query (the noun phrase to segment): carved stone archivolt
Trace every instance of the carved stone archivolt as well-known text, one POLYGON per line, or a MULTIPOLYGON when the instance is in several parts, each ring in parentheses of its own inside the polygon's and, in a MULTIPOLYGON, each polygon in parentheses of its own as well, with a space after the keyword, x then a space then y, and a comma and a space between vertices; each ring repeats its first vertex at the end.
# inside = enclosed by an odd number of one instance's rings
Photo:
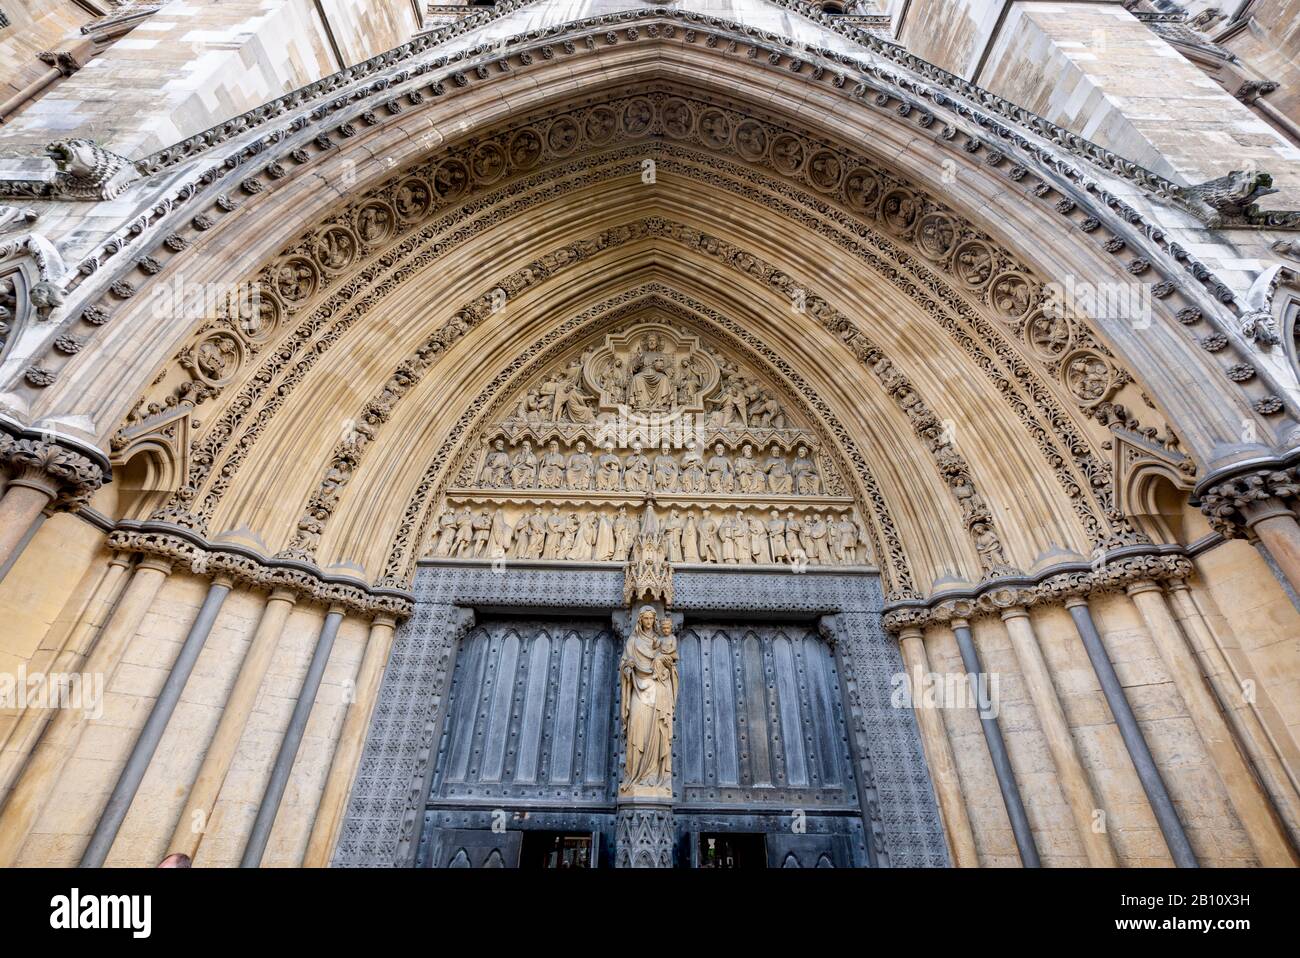
MULTIPOLYGON (((1033 308, 1042 295, 1029 273, 949 212, 886 173, 840 151, 795 150, 800 135, 758 119, 729 112, 695 100, 656 93, 574 113, 574 128, 592 147, 660 128, 670 139, 675 129, 692 142, 764 163, 820 193, 834 192, 847 209, 878 219, 886 231, 928 253, 925 260, 964 277, 963 282, 1011 331, 1024 331, 1024 352, 1009 351, 996 336, 998 356, 1048 421, 1060 444, 1059 449, 1026 406, 1021 416, 1051 462, 1092 541, 1110 544, 1141 540, 1107 501, 1110 487, 1106 464, 1098 459, 1024 361, 1025 355, 1061 376, 1061 388, 1105 423, 1119 417, 1129 426, 1137 425, 1130 412, 1111 398, 1128 377, 1075 317, 1045 315, 1033 308), (1100 518, 1089 504, 1090 497, 1101 503, 1100 518), (1083 472, 1082 482, 1067 463, 1083 472)), ((499 195, 506 201, 538 185, 529 179, 509 181, 505 174, 527 172, 528 164, 567 157, 564 136, 523 135, 529 127, 510 130, 500 173, 485 153, 478 163, 466 150, 437 159, 421 172, 403 174, 383 191, 357 200, 344 216, 320 227, 265 272, 262 287, 277 305, 269 310, 281 320, 326 295, 338 274, 350 277, 324 315, 316 312, 294 332, 291 349, 278 349, 265 371, 246 379, 247 386, 213 429, 195 443, 190 479, 159 517, 201 529, 230 482, 239 462, 293 384, 348 326, 412 269, 387 270, 397 260, 380 248, 439 211, 498 181, 506 183, 499 195), (199 501, 200 486, 216 465, 217 454, 239 431, 236 426, 287 363, 290 374, 238 442, 243 447, 217 471, 215 483, 199 501), (362 289, 369 289, 360 312, 340 314, 340 306, 362 289), (278 311, 281 298, 298 298, 294 307, 278 311), (337 224, 342 232, 325 236, 337 224), (303 357, 290 365, 295 350, 303 357)), ((993 523, 983 521, 960 468, 952 469, 950 483, 966 517, 971 540, 987 575, 1012 572, 993 523)), ((322 483, 321 502, 308 507, 284 556, 310 560, 329 517, 329 501, 354 464, 345 449, 329 469, 335 474, 322 483)), ((979 352, 980 344, 954 325, 948 328, 965 350, 979 352)), ((393 549, 401 550, 409 539, 406 521, 393 549)), ((408 240, 393 249, 415 250, 422 244, 408 240)), ((897 247, 883 237, 880 247, 897 256, 897 247)), ((990 325, 975 317, 979 333, 988 336, 990 325)), ((949 301, 964 306, 960 296, 947 290, 949 301)), ((572 165, 574 170, 591 168, 591 161, 572 165)), ((404 388, 400 371, 391 385, 404 388)), ((400 582, 387 569, 383 581, 400 582)), ((906 583, 890 595, 907 595, 906 583)), ((426 226, 421 239, 437 234, 426 226)), ((775 192, 793 197, 787 187, 775 192)), ((1014 407, 1020 400, 1006 392, 1014 407)))
MULTIPOLYGON (((918 232, 917 244, 943 264, 964 263, 962 276, 993 305, 1004 304, 1003 314, 1014 326, 1020 322, 1019 302, 1025 291, 1025 274, 985 238, 928 200, 901 186, 892 187, 887 211, 883 199, 885 186, 896 182, 858 159, 839 154, 836 163, 845 171, 836 187, 849 209, 879 217, 890 229, 918 232), (973 237, 959 245, 958 236, 973 237), (908 211, 917 206, 915 217, 908 211), (981 279, 986 271, 990 281, 981 279)), ((457 202, 482 185, 474 178, 472 156, 452 154, 449 158, 432 163, 424 170, 398 178, 385 190, 357 202, 350 213, 332 221, 346 236, 377 244, 412 226, 396 213, 400 205, 411 214, 430 215, 436 206, 457 202), (428 208, 418 197, 431 197, 428 208)), ((263 273, 257 299, 271 315, 280 315, 280 295, 302 296, 289 309, 294 312, 316 293, 326 290, 332 281, 324 264, 311 268, 311 256, 323 254, 341 264, 339 247, 350 251, 349 240, 323 244, 319 238, 336 226, 320 228, 263 273)), ((723 111, 679 98, 673 108, 696 117, 690 137, 743 156, 762 142, 767 150, 760 159, 771 157, 779 128, 723 111)), ((579 114, 584 122, 576 124, 592 138, 593 145, 618 136, 629 137, 642 127, 671 126, 661 117, 671 98, 658 95, 648 98, 629 98, 579 114)), ((1108 399, 1098 399, 1097 373, 1111 362, 1072 316, 1056 319, 1066 327, 1054 336, 1093 345, 1066 368, 1076 370, 1066 377, 1082 407, 1113 413, 1108 399), (1095 371, 1091 378, 1082 374, 1090 367, 1095 371)), ((821 165, 803 164, 791 174, 813 185, 827 186, 826 157, 821 165)), ((1041 316, 1030 318, 1024 325, 1033 327, 1032 340, 1039 344, 1036 356, 1043 358, 1044 345, 1054 338, 1041 316)), ((532 164, 535 150, 520 148, 504 151, 508 163, 532 164)), ((537 164, 548 158, 547 136, 523 137, 522 143, 540 145, 537 164)), ((196 469, 211 469, 209 455, 195 455, 196 469)), ((1106 375, 1104 392, 1123 381, 1123 375, 1106 375)), ((313 320, 307 338, 328 324, 313 320)), ((298 367, 311 364, 317 354, 307 352, 298 367)), ((786 168, 794 169, 788 159, 793 142, 786 138, 786 168)), ((293 350, 301 350, 304 336, 295 334, 293 350)), ((265 389, 266 375, 254 377, 259 389, 265 389)), ((221 430, 209 434, 220 442, 228 433, 221 430)), ((1101 488, 1105 485, 1091 481, 1084 487, 1101 488)), ((517 130, 508 136, 518 140, 522 134, 517 130)), ((348 283, 348 290, 360 288, 355 282, 348 283)), ((1077 448, 1077 443, 1066 443, 1065 449, 1077 448)), ((338 334, 337 323, 329 333, 338 334)))

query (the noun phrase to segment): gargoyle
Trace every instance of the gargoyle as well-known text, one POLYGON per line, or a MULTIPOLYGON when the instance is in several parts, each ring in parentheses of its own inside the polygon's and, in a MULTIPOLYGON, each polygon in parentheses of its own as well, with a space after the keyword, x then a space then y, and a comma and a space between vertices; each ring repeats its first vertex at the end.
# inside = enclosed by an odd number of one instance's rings
POLYGON ((112 200, 140 176, 131 161, 98 146, 92 140, 76 138, 54 142, 46 148, 46 153, 56 164, 58 171, 53 182, 49 183, 47 195, 53 198, 63 198, 97 200, 112 200))
POLYGON ((1254 203, 1262 197, 1279 191, 1272 187, 1272 176, 1259 171, 1235 171, 1195 186, 1180 188, 1174 198, 1186 209, 1210 227, 1217 228, 1246 220, 1257 212, 1254 203))

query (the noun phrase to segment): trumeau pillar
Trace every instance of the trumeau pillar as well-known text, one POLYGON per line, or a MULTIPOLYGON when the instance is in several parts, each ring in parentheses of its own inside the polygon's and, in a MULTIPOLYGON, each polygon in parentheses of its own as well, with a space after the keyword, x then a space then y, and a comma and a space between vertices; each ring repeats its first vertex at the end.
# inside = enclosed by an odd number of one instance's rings
MULTIPOLYGON (((952 858, 957 867, 977 867, 979 863, 972 828, 963 797, 955 761, 942 717, 934 706, 919 701, 914 707, 940 808, 947 831, 952 858)), ((921 680, 931 672, 921 630, 913 625, 900 631, 899 638, 904 662, 909 680, 914 676, 921 680)))
POLYGON ((166 852, 184 854, 195 859, 210 822, 213 810, 234 758, 239 743, 288 618, 295 605, 296 595, 286 590, 275 590, 267 600, 255 633, 246 652, 237 677, 222 710, 220 720, 204 754, 204 758, 166 852))
POLYGON ((1245 762, 1206 683, 1158 583, 1143 580, 1128 587, 1127 592, 1137 607, 1175 684, 1216 771, 1262 865, 1274 867, 1294 864, 1286 835, 1245 762))
MULTIPOLYGON (((89 721, 86 710, 62 709, 50 720, 45 733, 35 747, 0 814, 0 868, 15 864, 23 846, 47 800, 57 785, 63 769, 76 748, 89 721)), ((150 556, 140 562, 84 664, 83 672, 105 675, 104 686, 108 686, 127 646, 138 630, 171 570, 171 563, 166 559, 150 556)))
POLYGON ((1077 595, 1066 600, 1065 605, 1070 613, 1140 781, 1175 864, 1180 867, 1197 867, 1197 860, 1161 775, 1093 620, 1086 598, 1077 595))
POLYGON ((1080 840, 1091 867, 1116 867, 1117 861, 1108 832, 1095 827, 1102 806, 1096 798, 1076 746, 1027 610, 1019 606, 1003 610, 1002 617, 1035 708, 1060 780, 1062 791, 1074 818, 1080 840))

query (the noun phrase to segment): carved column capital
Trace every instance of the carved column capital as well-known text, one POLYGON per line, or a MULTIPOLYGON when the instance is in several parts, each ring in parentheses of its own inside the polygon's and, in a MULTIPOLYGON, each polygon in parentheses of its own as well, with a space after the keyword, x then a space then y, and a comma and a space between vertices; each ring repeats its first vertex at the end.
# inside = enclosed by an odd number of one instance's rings
POLYGON ((1214 529, 1227 538, 1242 538, 1248 530, 1264 519, 1293 513, 1286 503, 1300 494, 1300 480, 1295 467, 1281 469, 1260 468, 1214 484, 1201 495, 1201 509, 1214 529))
POLYGON ((9 484, 37 489, 52 498, 58 497, 60 506, 72 511, 86 504, 103 483, 104 477, 100 467, 85 456, 55 443, 31 439, 18 439, 3 433, 0 437, 0 464, 9 472, 9 484))

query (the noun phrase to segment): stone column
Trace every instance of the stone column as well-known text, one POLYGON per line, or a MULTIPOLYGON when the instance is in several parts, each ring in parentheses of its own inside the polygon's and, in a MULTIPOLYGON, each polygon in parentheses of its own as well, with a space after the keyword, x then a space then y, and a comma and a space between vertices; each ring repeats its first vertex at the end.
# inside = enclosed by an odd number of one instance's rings
POLYGON ((1169 609, 1160 586, 1156 582, 1142 581, 1128 587, 1127 592, 1137 606, 1197 730, 1218 775, 1262 865, 1281 866, 1293 864, 1286 835, 1245 762, 1212 696, 1183 635, 1169 609))
POLYGON ((182 853, 195 860, 258 693, 297 597, 288 590, 275 590, 268 599, 220 718, 168 847, 167 853, 182 853))
MULTIPOLYGON (((61 710, 49 720, 45 733, 35 747, 0 815, 0 868, 13 865, 46 801, 56 786, 63 769, 75 749, 88 722, 87 712, 83 710, 61 710)), ((134 636, 171 570, 170 560, 150 556, 141 561, 87 659, 82 671, 103 675, 106 688, 129 642, 134 636)))
POLYGON ((330 608, 324 622, 279 750, 240 863, 243 868, 259 867, 312 710, 326 665, 345 612, 341 607, 330 608))
POLYGON ((1300 524, 1293 513, 1276 497, 1259 502, 1245 504, 1241 509, 1246 525, 1262 542, 1296 593, 1300 595, 1300 524))
MULTIPOLYGON (((995 711, 980 710, 979 717, 1004 803, 1022 862, 1025 867, 1041 867, 1041 861, 1014 774, 995 711)), ((951 623, 964 666, 971 677, 972 690, 983 672, 967 619, 957 618, 951 623)))
POLYGON ((355 684, 355 695, 347 710, 313 826, 303 864, 307 867, 326 867, 344 814, 349 789, 365 743, 367 729, 394 637, 395 621, 391 615, 380 615, 374 620, 355 684))
POLYGON ((98 868, 103 865, 145 775, 182 693, 233 583, 231 579, 223 576, 214 580, 141 730, 81 859, 80 867, 98 868))
POLYGON ((1116 867, 1117 861, 1108 833, 1094 830, 1095 814, 1102 809, 1093 792, 1026 609, 1014 606, 1001 613, 1051 753, 1066 801, 1072 812, 1080 838, 1090 865, 1094 867, 1116 867))
POLYGON ((1300 794, 1293 773, 1289 773, 1276 742, 1252 701, 1248 702, 1237 674, 1200 608, 1188 583, 1180 578, 1166 583, 1175 615, 1191 643, 1212 686, 1220 706, 1276 808, 1291 839, 1293 849, 1300 848, 1300 794))
POLYGON ((43 511, 61 492, 83 500, 100 487, 103 477, 100 467, 81 454, 70 451, 57 444, 29 439, 16 439, 0 432, 0 465, 7 465, 10 473, 0 501, 0 578, 7 572, 29 539, 33 525, 40 521, 43 511))
MULTIPOLYGON (((957 867, 978 867, 978 858, 971 825, 962 794, 954 757, 942 718, 936 709, 922 705, 913 709, 916 715, 942 816, 946 827, 952 859, 957 867)), ((903 659, 909 678, 928 676, 930 672, 921 630, 913 625, 903 629, 899 635, 903 659)))
POLYGON ((10 478, 0 502, 0 574, 8 571, 30 538, 29 533, 41 518, 42 512, 58 493, 59 487, 57 480, 42 471, 33 468, 25 470, 10 478))
MULTIPOLYGON (((132 560, 127 553, 114 553, 89 600, 62 640, 54 639, 51 644, 57 643, 59 649, 46 668, 47 674, 67 674, 79 671, 91 641, 103 626, 117 601, 132 560)), ((8 735, 0 752, 0 806, 33 747, 56 712, 47 708, 28 708, 20 716, 8 735)))
POLYGON ((1168 792, 1092 618, 1086 599, 1076 596, 1067 600, 1065 606, 1069 610, 1131 759, 1175 864, 1179 867, 1197 867, 1197 860, 1168 792))

